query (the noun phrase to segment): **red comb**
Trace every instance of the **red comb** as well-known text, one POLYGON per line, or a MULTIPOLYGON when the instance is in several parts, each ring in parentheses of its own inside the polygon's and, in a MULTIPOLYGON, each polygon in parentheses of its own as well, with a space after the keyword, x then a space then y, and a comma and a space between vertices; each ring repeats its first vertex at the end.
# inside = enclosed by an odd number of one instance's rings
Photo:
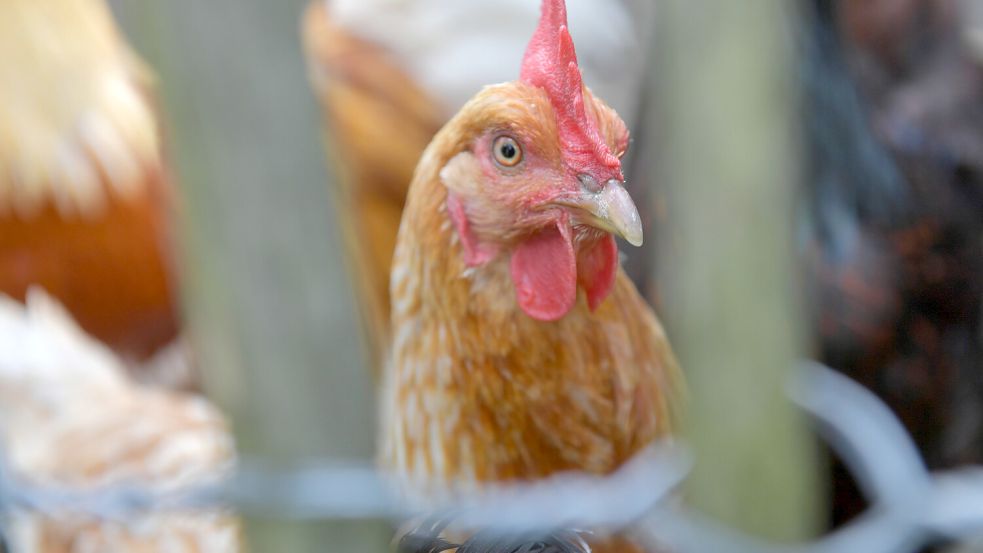
POLYGON ((593 176, 602 184, 610 179, 623 180, 620 161, 614 156, 601 136, 595 121, 585 113, 583 85, 572 38, 568 31, 565 0, 543 0, 541 20, 529 43, 523 59, 520 76, 522 82, 544 89, 554 108, 565 161, 575 171, 593 176))

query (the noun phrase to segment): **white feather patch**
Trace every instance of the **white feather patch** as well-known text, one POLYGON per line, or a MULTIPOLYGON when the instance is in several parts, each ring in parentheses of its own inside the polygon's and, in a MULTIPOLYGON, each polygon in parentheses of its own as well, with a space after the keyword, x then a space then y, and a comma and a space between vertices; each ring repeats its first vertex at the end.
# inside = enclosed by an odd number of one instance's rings
MULTIPOLYGON (((431 95, 441 100, 449 117, 485 85, 517 79, 522 56, 539 18, 539 2, 532 0, 372 0, 326 0, 333 18, 348 29, 388 48, 431 95)), ((654 14, 653 2, 634 0, 567 0, 568 18, 586 85, 617 110, 629 124, 634 120, 637 109, 648 41, 654 14)))

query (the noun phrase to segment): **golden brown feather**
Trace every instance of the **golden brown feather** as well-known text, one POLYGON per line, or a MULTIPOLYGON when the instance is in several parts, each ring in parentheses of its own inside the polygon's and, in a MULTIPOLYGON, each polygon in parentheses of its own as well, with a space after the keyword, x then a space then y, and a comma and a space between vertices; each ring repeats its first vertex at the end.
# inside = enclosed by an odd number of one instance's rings
MULTIPOLYGON (((85 488, 114 485, 139 485, 164 491, 180 490, 184 486, 213 482, 228 475, 234 464, 234 448, 223 417, 204 399, 195 395, 142 387, 128 379, 120 360, 110 351, 83 333, 56 302, 37 290, 29 292, 26 307, 0 295, 0 438, 6 458, 17 477, 36 484, 85 488)), ((16 511, 11 518, 9 539, 12 550, 25 553, 58 553, 94 551, 156 551, 232 553, 239 550, 239 529, 234 517, 223 511, 204 510, 193 512, 161 512, 110 521, 96 520, 74 512, 52 517, 16 511)))

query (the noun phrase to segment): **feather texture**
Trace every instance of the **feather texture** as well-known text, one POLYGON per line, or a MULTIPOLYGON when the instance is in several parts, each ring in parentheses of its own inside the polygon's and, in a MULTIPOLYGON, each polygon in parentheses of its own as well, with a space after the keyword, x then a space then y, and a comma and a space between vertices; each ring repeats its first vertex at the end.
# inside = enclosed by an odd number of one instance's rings
POLYGON ((42 210, 45 205, 52 205, 65 217, 94 217, 105 211, 110 198, 132 199, 138 196, 149 181, 142 175, 160 165, 156 119, 144 90, 150 76, 119 36, 107 6, 100 0, 9 0, 3 4, 0 20, 0 141, 0 214, 13 212, 25 218, 42 210))
POLYGON ((144 358, 174 338, 176 330, 168 220, 171 195, 161 158, 157 120, 148 91, 150 75, 119 35, 104 0, 8 0, 0 8, 0 292, 22 299, 30 285, 40 285, 64 303, 84 328, 128 356, 144 358))
MULTIPOLYGON (((476 134, 505 120, 546 144, 558 144, 556 127, 547 116, 549 101, 544 93, 517 82, 486 88, 437 134, 422 158, 409 193, 393 264, 391 291, 393 302, 393 361, 384 376, 382 402, 382 462, 399 476, 411 497, 424 501, 467 493, 487 482, 516 481, 540 478, 567 469, 602 474, 613 471, 640 448, 672 430, 675 402, 681 395, 679 370, 661 325, 620 267, 611 294, 592 311, 582 291, 567 315, 552 323, 533 319, 520 310, 510 273, 507 251, 478 266, 469 266, 458 233, 449 221, 447 180, 455 175, 442 169, 469 147, 476 134)), ((615 141, 613 112, 596 108, 603 135, 615 141)))
MULTIPOLYGON (((513 79, 539 12, 535 3, 521 0, 455 2, 451 0, 314 0, 304 17, 304 39, 311 78, 332 136, 329 157, 340 171, 337 212, 345 237, 368 343, 371 366, 382 367, 390 341, 388 280, 399 221, 415 165, 432 136, 483 85, 513 79)), ((571 0, 571 19, 584 76, 629 122, 635 118, 641 93, 645 46, 649 36, 653 4, 644 0, 571 0)))
MULTIPOLYGON (((18 477, 37 483, 81 488, 136 483, 165 491, 226 477, 234 465, 233 445, 222 416, 202 397, 142 387, 130 381, 116 355, 86 335, 57 302, 35 289, 28 295, 26 307, 0 295, 0 438, 11 469, 18 477)), ((122 520, 101 521, 70 513, 50 518, 27 513, 15 513, 10 519, 9 547, 20 553, 48 553, 106 551, 238 552, 239 532, 235 518, 221 510, 189 513, 159 513, 122 520)))
POLYGON ((504 537, 492 534, 478 533, 459 543, 453 543, 441 537, 448 521, 429 520, 407 533, 398 542, 397 553, 441 553, 445 551, 453 550, 457 553, 591 553, 591 548, 579 531, 559 531, 540 536, 521 535, 504 537))

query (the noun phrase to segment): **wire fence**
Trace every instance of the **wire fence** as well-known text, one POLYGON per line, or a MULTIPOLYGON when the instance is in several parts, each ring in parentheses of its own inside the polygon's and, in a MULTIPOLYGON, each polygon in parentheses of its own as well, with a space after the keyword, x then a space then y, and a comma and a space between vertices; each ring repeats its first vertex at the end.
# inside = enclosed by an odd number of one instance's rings
POLYGON ((569 529, 622 528, 643 543, 676 551, 833 553, 838 552, 897 553, 913 551, 939 541, 970 541, 983 535, 983 467, 970 467, 930 474, 904 428, 879 399, 849 378, 815 363, 805 363, 795 374, 788 389, 791 400, 812 418, 822 436, 847 465, 872 506, 853 522, 808 544, 781 544, 765 542, 714 522, 686 507, 677 492, 694 462, 684 446, 664 441, 643 451, 615 473, 604 477, 570 473, 529 484, 491 486, 461 502, 430 505, 425 509, 402 500, 387 477, 370 466, 327 461, 287 471, 278 470, 247 459, 241 462, 234 479, 169 492, 133 485, 72 489, 27 482, 9 470, 0 470, 0 514, 6 522, 13 513, 28 513, 54 518, 71 516, 118 522, 152 513, 230 507, 244 514, 295 520, 404 519, 418 517, 441 520, 440 529, 507 536, 544 536, 569 529))

